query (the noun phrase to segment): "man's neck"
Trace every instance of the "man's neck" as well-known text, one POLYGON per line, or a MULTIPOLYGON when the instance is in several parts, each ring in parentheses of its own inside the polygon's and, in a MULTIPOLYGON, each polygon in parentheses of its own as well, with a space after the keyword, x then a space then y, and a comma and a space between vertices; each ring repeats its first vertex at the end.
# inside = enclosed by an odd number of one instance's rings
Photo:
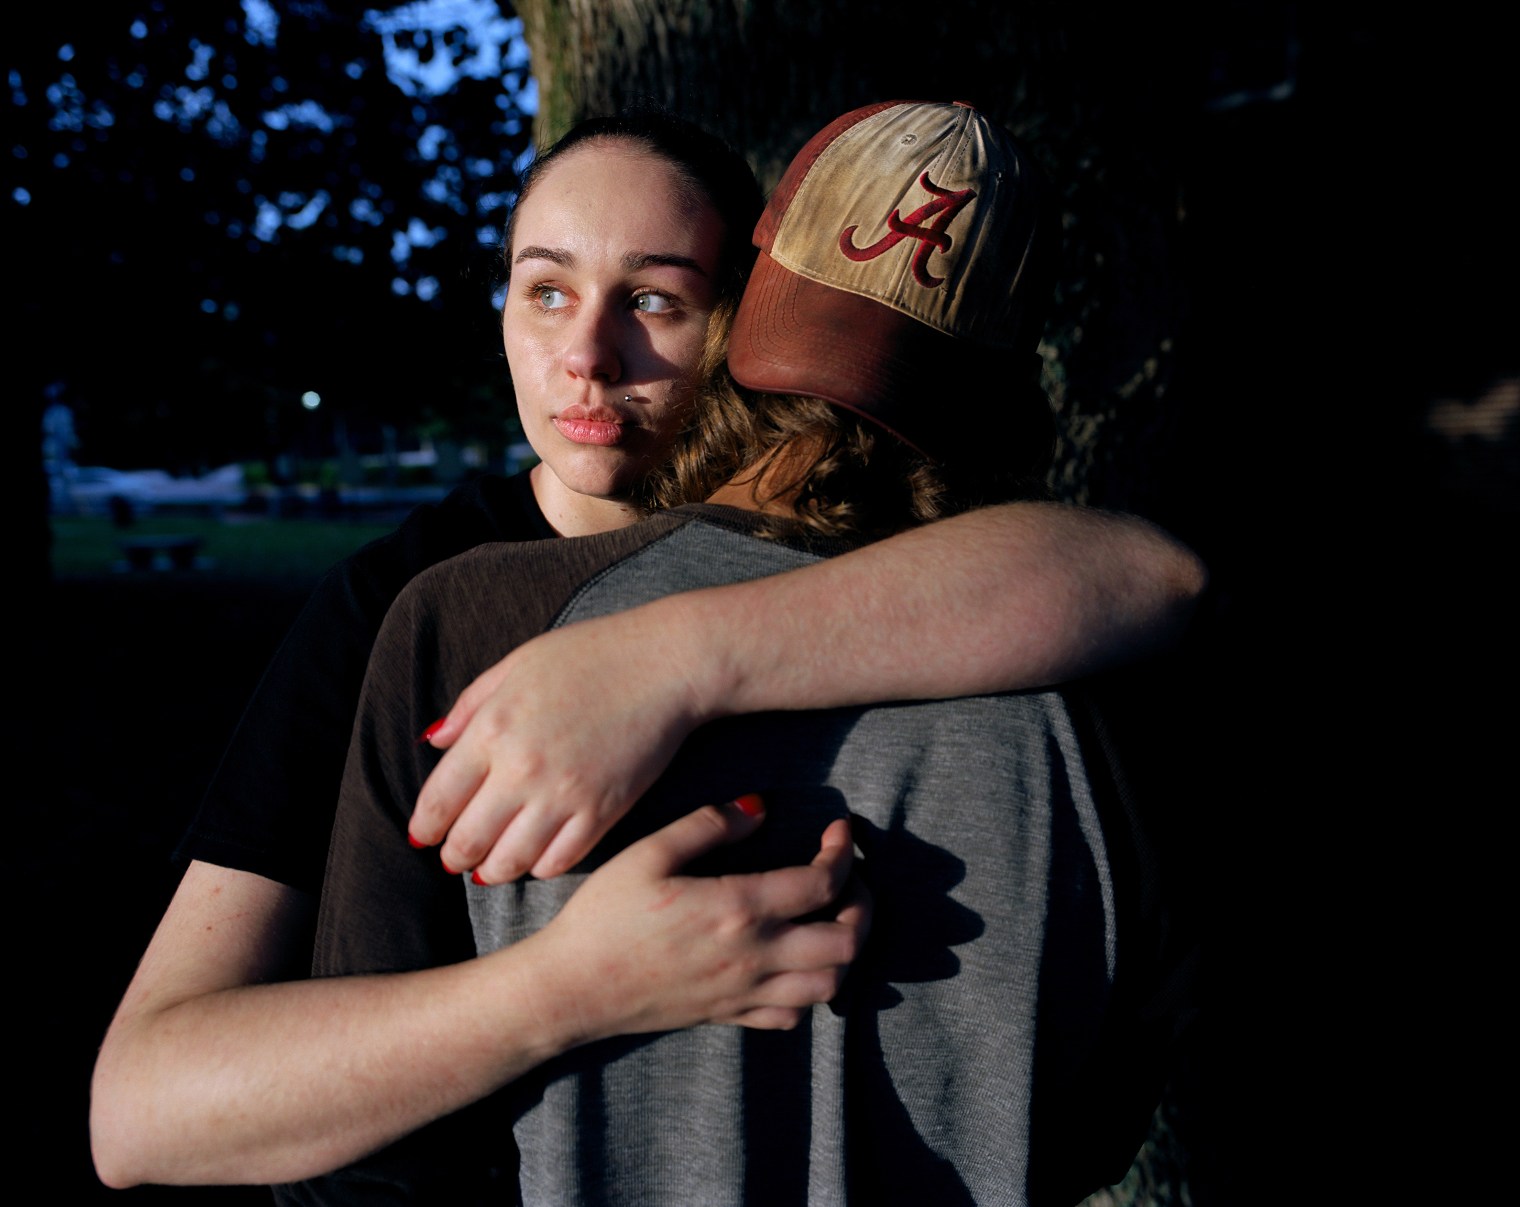
POLYGON ((796 517, 795 503, 800 492, 801 479, 809 464, 810 453, 803 442, 791 441, 770 456, 738 473, 709 497, 708 502, 790 518, 796 517))

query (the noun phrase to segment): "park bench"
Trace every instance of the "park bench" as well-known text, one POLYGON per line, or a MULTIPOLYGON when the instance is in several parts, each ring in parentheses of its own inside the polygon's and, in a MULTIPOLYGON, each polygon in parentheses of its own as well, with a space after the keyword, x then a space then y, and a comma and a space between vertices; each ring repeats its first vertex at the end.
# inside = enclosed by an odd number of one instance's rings
POLYGON ((202 536, 177 534, 135 536, 121 539, 119 545, 129 567, 134 570, 151 570, 159 568, 190 569, 194 567, 196 557, 203 543, 202 536))

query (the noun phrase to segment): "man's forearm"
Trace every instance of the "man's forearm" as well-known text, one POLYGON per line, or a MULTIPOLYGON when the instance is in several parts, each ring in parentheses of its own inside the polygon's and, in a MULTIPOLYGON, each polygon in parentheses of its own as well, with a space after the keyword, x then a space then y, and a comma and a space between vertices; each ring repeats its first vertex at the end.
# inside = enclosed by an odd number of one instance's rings
POLYGON ((703 648, 680 658, 692 681, 702 719, 761 710, 825 707, 1036 688, 1064 682, 1162 650, 1179 637, 1207 580, 1204 566, 1190 550, 1142 519, 1053 504, 1018 504, 984 509, 919 529, 786 575, 669 598, 648 606, 669 611, 662 624, 703 648))
POLYGON ((435 745, 450 748, 424 785, 409 823, 414 841, 438 843, 447 866, 472 868, 488 883, 505 882, 529 870, 543 878, 570 869, 654 781, 693 728, 718 717, 770 710, 824 708, 1036 688, 1065 682, 1164 648, 1182 633, 1206 579, 1201 562, 1180 543, 1145 521, 1079 508, 1027 503, 980 510, 774 577, 667 597, 623 612, 565 626, 534 638, 478 677, 429 736, 435 745))

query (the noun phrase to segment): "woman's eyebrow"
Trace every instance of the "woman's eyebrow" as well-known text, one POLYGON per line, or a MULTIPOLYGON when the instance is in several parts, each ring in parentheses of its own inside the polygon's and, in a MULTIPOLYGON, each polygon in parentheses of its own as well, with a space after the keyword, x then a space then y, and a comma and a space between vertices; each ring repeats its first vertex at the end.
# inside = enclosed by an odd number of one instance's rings
POLYGON ((641 253, 629 252, 623 256, 623 263, 628 270, 635 271, 650 267, 672 267, 692 271, 705 278, 709 275, 697 261, 690 257, 666 253, 641 253))
MULTIPOLYGON (((624 268, 629 271, 637 271, 651 267, 669 267, 691 271, 705 278, 709 275, 699 262, 690 257, 671 253, 630 252, 621 257, 624 268)), ((551 262, 568 269, 576 267, 575 255, 563 249, 529 245, 519 249, 513 260, 514 264, 532 260, 542 260, 551 262)))
POLYGON ((560 249, 537 246, 528 246, 519 250, 513 261, 514 265, 529 260, 546 260, 567 268, 573 268, 575 264, 575 258, 570 252, 560 249))

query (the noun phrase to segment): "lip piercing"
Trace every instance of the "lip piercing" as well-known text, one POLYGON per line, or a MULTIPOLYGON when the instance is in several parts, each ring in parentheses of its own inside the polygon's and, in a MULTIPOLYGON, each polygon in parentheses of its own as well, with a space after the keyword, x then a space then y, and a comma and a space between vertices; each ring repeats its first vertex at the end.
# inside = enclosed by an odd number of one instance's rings
POLYGON ((625 395, 623 399, 624 402, 628 402, 633 400, 631 395, 625 395))

